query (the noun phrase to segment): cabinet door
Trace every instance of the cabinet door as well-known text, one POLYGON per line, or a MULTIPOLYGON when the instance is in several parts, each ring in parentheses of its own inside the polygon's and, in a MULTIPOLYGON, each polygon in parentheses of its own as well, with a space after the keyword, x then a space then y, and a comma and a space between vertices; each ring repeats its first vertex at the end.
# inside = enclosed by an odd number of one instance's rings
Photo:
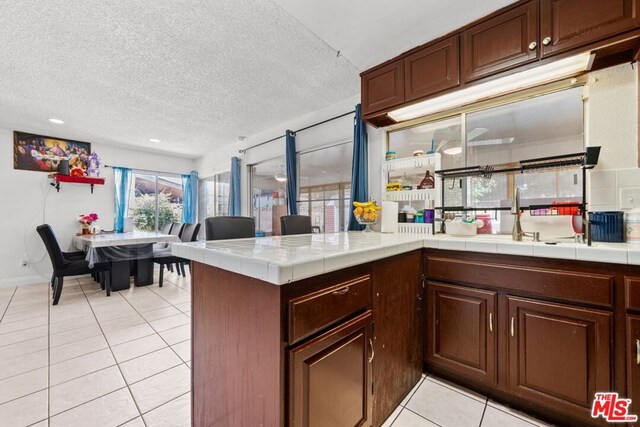
POLYGON ((400 59, 361 76, 361 92, 363 114, 373 113, 384 109, 388 109, 404 102, 404 60, 400 59))
POLYGON ((638 0, 541 0, 541 32, 542 52, 544 56, 577 47, 609 37, 640 26, 640 20, 638 16, 638 0))
POLYGON ((610 336, 611 313, 593 309, 588 309, 515 297, 508 297, 508 348, 509 382, 512 392, 532 402, 590 420, 590 410, 595 391, 611 391, 610 336))
POLYGON ((372 274, 374 286, 374 340, 376 355, 373 365, 375 403, 374 408, 374 422, 380 425, 396 408, 421 378, 423 365, 423 310, 422 301, 423 291, 420 278, 422 270, 421 259, 421 250, 408 253, 375 262, 372 267, 372 274))
POLYGON ((623 397, 632 399, 630 411, 631 415, 640 413, 640 316, 634 315, 626 315, 627 336, 626 357, 627 373, 627 394, 623 397))
POLYGON ((371 365, 374 355, 371 337, 371 327, 372 319, 371 310, 363 314, 308 342, 296 347, 289 352, 289 364, 290 368, 289 391, 290 425, 298 427, 353 426, 372 426, 372 406, 371 365))
POLYGON ((534 61, 539 57, 538 40, 538 1, 531 1, 472 27, 463 33, 463 55, 464 77, 465 81, 470 81, 534 61))
POLYGON ((497 384, 496 331, 496 311, 497 293, 478 289, 427 282, 427 342, 426 357, 427 361, 473 379, 489 384, 497 384))
POLYGON ((455 35, 447 39, 427 47, 405 58, 405 101, 409 101, 424 97, 458 86, 460 82, 459 55, 459 36, 455 35))

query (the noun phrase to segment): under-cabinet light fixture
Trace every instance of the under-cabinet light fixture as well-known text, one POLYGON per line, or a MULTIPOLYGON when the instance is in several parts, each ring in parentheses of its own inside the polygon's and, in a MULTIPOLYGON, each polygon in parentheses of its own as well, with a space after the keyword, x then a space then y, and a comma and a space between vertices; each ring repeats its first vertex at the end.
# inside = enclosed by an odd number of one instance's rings
POLYGON ((48 118, 48 121, 55 124, 63 124, 66 123, 62 120, 54 118, 48 118))
POLYGON ((588 52, 552 62, 535 68, 519 72, 500 78, 427 100, 389 112, 388 115, 397 122, 405 121, 462 106, 489 98, 551 82, 586 71, 590 67, 592 54, 588 52))
POLYGON ((153 138, 148 140, 151 142, 156 143, 160 143, 161 141, 161 140, 153 138))

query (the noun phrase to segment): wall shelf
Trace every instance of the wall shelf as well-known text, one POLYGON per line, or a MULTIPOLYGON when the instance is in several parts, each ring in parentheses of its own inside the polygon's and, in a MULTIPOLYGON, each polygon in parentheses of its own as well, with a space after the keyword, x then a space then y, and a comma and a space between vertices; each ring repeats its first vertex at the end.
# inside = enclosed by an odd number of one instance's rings
POLYGON ((95 177, 81 177, 66 175, 55 174, 49 176, 52 180, 51 185, 55 187, 58 193, 60 190, 60 183, 70 183, 79 184, 90 185, 92 195, 94 190, 94 185, 105 185, 105 178, 95 177))

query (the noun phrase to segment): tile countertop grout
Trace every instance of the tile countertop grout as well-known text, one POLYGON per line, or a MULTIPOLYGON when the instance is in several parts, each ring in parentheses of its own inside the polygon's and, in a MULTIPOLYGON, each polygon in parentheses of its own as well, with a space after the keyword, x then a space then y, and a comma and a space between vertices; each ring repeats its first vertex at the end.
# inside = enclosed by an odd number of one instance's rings
POLYGON ((279 285, 360 264, 423 248, 428 248, 551 258, 595 262, 640 265, 640 245, 621 243, 595 243, 591 247, 581 244, 563 242, 553 246, 542 242, 512 242, 509 236, 487 236, 479 235, 468 238, 443 235, 390 234, 353 232, 284 236, 172 244, 172 253, 177 256, 213 266, 279 285))

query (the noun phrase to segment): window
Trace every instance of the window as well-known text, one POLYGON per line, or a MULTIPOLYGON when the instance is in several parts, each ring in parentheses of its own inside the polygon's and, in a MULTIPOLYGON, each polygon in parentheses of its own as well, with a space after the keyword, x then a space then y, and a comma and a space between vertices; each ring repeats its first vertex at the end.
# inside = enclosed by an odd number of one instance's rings
POLYGON ((203 224, 205 218, 217 216, 225 216, 229 214, 229 200, 230 178, 230 172, 224 172, 207 178, 201 179, 199 185, 199 196, 200 202, 199 206, 201 222, 203 224))
MULTIPOLYGON (((433 143, 434 149, 442 155, 441 162, 443 169, 455 168, 464 166, 505 165, 528 159, 584 152, 584 135, 582 87, 575 87, 476 111, 464 112, 444 119, 390 131, 388 135, 389 149, 397 152, 398 157, 410 157, 415 149, 428 151, 433 143)), ((445 182, 445 205, 481 208, 510 207, 514 188, 520 188, 522 205, 550 203, 554 201, 566 201, 579 202, 582 195, 582 175, 579 170, 523 174, 496 174, 489 179, 479 178, 468 178, 462 182, 445 182)), ((508 221, 501 221, 503 215, 496 214, 494 231, 508 232, 508 221)))
POLYGON ((251 202, 252 214, 255 220, 257 235, 266 235, 268 236, 280 234, 280 217, 287 214, 285 158, 283 156, 277 158, 249 166, 251 173, 251 202))
POLYGON ((298 209, 298 214, 310 216, 313 226, 323 233, 333 233, 347 230, 348 226, 350 207, 350 193, 353 147, 353 143, 349 142, 319 149, 299 154, 298 159, 299 186, 298 209))
POLYGON ((183 203, 183 190, 181 177, 176 175, 162 175, 150 173, 138 173, 134 171, 131 191, 129 201, 129 211, 128 216, 133 218, 134 230, 139 231, 150 231, 161 230, 166 223, 181 222, 183 203))

